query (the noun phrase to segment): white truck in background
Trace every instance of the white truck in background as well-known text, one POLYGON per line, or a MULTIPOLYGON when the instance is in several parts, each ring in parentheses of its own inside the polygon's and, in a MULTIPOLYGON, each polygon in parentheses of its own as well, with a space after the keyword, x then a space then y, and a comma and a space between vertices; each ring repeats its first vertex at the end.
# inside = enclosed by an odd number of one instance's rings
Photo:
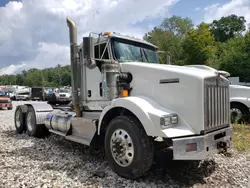
POLYGON ((73 108, 59 107, 53 107, 46 103, 28 103, 16 107, 14 120, 17 133, 27 132, 28 136, 43 137, 51 133, 57 134, 68 140, 93 147, 103 147, 109 164, 118 175, 130 179, 135 179, 144 175, 151 167, 156 146, 160 145, 173 148, 173 160, 202 160, 231 146, 232 139, 232 127, 230 123, 229 104, 229 81, 215 72, 179 66, 158 64, 158 48, 152 44, 136 38, 109 32, 101 33, 92 33, 87 37, 83 37, 81 43, 77 45, 77 32, 76 25, 71 19, 67 18, 70 36, 72 101, 73 108), (219 99, 210 94, 212 90, 220 95, 219 99))
POLYGON ((13 100, 29 100, 30 98, 31 92, 31 88, 27 86, 22 86, 24 87, 21 87, 15 91, 14 98, 13 100))
POLYGON ((48 98, 47 101, 48 99, 48 104, 54 105, 58 104, 63 105, 61 104, 66 104, 66 105, 70 103, 72 100, 72 93, 70 88, 63 87, 61 88, 56 88, 53 92, 48 98))
MULTIPOLYGON (((231 123, 248 123, 250 119, 250 87, 246 86, 230 84, 229 90, 230 102, 230 115, 231 123)), ((185 67, 192 67, 201 69, 206 70, 210 70, 216 72, 216 71, 226 78, 229 78, 231 74, 225 71, 216 70, 216 69, 203 65, 189 65, 185 67)))
POLYGON ((232 76, 228 77, 229 80, 232 85, 237 85, 246 86, 250 87, 250 82, 240 82, 240 77, 230 77, 232 76))
POLYGON ((231 120, 233 124, 233 122, 242 123, 249 123, 250 113, 249 108, 250 110, 250 87, 246 86, 236 85, 230 85, 230 100, 231 108, 230 106, 231 116, 231 120))

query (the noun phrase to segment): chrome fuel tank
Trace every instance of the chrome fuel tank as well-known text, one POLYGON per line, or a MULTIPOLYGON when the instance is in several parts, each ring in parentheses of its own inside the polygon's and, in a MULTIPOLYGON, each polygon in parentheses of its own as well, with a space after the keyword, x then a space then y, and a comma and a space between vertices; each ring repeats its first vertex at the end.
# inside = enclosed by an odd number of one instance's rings
POLYGON ((46 116, 45 125, 48 129, 50 129, 66 133, 70 129, 71 123, 71 119, 76 115, 75 112, 67 112, 59 110, 56 110, 50 113, 46 116))

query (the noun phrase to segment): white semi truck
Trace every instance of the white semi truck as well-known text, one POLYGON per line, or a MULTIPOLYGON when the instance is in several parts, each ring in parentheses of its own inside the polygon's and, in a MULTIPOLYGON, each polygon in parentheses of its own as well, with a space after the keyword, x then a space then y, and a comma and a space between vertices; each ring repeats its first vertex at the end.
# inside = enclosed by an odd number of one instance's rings
POLYGON ((135 179, 144 175, 150 168, 153 162, 154 151, 159 141, 166 147, 173 148, 173 160, 202 160, 231 146, 232 138, 232 128, 230 123, 229 102, 229 81, 215 72, 171 65, 163 65, 158 63, 157 47, 150 43, 136 38, 109 32, 98 34, 92 33, 87 37, 82 37, 82 41, 78 46, 76 25, 70 18, 66 18, 70 34, 70 49, 72 74, 71 78, 72 88, 72 100, 73 108, 54 108, 46 103, 29 103, 17 106, 14 119, 17 132, 21 134, 26 131, 29 136, 44 137, 50 132, 63 136, 65 139, 89 146, 99 146, 104 148, 109 165, 118 175, 130 179, 135 179))

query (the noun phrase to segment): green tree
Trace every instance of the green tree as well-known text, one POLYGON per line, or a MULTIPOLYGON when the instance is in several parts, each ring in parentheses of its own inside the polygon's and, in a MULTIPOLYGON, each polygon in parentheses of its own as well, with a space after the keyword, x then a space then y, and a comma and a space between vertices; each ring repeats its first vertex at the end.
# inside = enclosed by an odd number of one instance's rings
POLYGON ((16 77, 16 84, 19 85, 24 85, 25 76, 22 74, 17 74, 16 77))
POLYGON ((226 17, 222 17, 218 20, 215 20, 211 23, 210 28, 211 32, 214 34, 216 41, 223 42, 225 42, 230 39, 240 34, 244 31, 246 30, 245 23, 246 21, 244 17, 242 16, 238 16, 233 14, 226 17))
POLYGON ((250 35, 248 32, 244 37, 242 36, 237 37, 229 39, 226 43, 221 44, 220 49, 221 54, 220 55, 218 60, 220 63, 220 69, 227 71, 232 75, 230 76, 239 76, 241 80, 242 81, 249 82, 250 80, 250 73, 249 75, 250 69, 250 46, 249 48, 250 35))
POLYGON ((71 69, 70 65, 65 66, 57 65, 56 67, 43 69, 42 70, 33 68, 34 69, 24 70, 20 73, 15 75, 1 75, 0 78, 0 84, 3 85, 11 85, 15 84, 19 85, 36 86, 42 86, 55 87, 65 85, 71 85, 71 69))
POLYGON ((187 64, 204 64, 208 65, 211 64, 212 59, 215 59, 215 55, 217 50, 214 37, 213 36, 209 30, 208 25, 209 24, 201 23, 198 27, 197 29, 194 29, 189 32, 186 38, 183 43, 183 46, 184 52, 187 58, 186 61, 187 64))
MULTIPOLYGON (((173 16, 165 19, 160 26, 156 27, 151 31, 145 34, 144 39, 154 44, 159 47, 159 50, 162 51, 169 52, 171 57, 171 63, 174 64, 184 64, 183 59, 182 41, 185 37, 188 31, 189 31, 193 28, 193 24, 191 20, 188 18, 182 18, 177 16, 173 16)), ((165 63, 166 61, 166 55, 161 53, 160 58, 161 59, 160 63, 165 63)))
POLYGON ((185 36, 189 30, 190 31, 194 26, 194 24, 193 24, 191 19, 187 17, 183 18, 182 18, 178 16, 173 16, 169 18, 167 18, 165 19, 161 25, 161 26, 165 32, 166 31, 171 32, 173 35, 181 39, 185 38, 185 36))

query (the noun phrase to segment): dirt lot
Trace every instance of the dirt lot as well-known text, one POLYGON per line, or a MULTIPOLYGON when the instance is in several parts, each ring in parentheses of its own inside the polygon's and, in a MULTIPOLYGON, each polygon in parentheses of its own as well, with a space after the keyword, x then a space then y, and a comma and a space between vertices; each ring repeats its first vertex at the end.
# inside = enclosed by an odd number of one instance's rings
POLYGON ((29 137, 25 134, 21 135, 16 134, 14 127, 14 116, 15 106, 25 102, 13 102, 14 106, 13 110, 0 110, 0 187, 6 188, 13 187, 114 187, 173 187, 250 187, 250 152, 238 155, 233 149, 226 155, 217 155, 206 161, 200 162, 171 161, 168 153, 161 152, 156 154, 156 161, 152 168, 146 177, 136 181, 132 181, 121 178, 111 171, 102 152, 93 151, 87 147, 67 141, 56 135, 52 135, 46 139, 38 139, 29 137))

